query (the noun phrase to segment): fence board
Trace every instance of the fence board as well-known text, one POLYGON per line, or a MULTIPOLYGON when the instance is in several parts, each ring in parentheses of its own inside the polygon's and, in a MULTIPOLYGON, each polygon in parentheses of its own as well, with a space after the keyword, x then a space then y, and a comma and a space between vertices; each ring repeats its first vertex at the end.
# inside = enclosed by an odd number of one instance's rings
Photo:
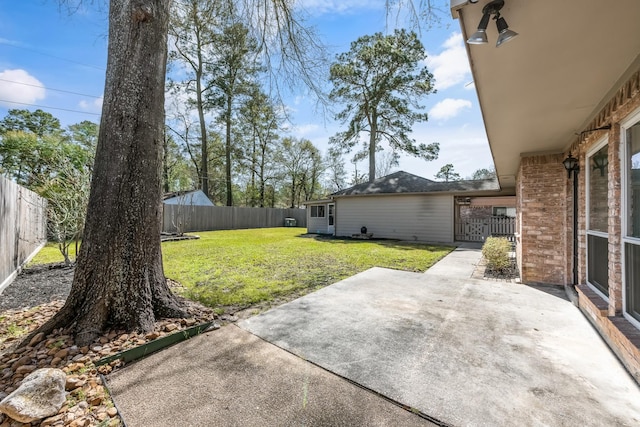
POLYGON ((469 219, 461 220, 455 224, 455 239, 461 241, 484 242, 488 236, 505 237, 511 241, 515 241, 514 233, 515 231, 515 218, 507 217, 489 217, 491 218, 473 219, 469 219))
POLYGON ((24 188, 5 178, 0 175, 0 292, 10 284, 18 271, 46 242, 46 200, 31 191, 24 188))
POLYGON ((279 227, 283 226, 285 218, 295 218, 298 227, 306 227, 306 210, 300 209, 256 208, 217 206, 200 206, 168 205, 164 204, 163 209, 163 231, 171 233, 176 232, 180 229, 184 232, 219 230, 262 228, 279 227))

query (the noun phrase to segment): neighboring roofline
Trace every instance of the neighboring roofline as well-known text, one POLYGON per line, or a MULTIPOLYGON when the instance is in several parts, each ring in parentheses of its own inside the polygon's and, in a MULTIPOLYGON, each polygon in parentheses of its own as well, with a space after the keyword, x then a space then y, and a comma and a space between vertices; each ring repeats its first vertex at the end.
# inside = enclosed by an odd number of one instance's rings
POLYGON ((416 194, 481 194, 498 193, 502 190, 496 178, 477 180, 435 181, 410 173, 403 171, 398 171, 391 174, 379 178, 372 182, 361 183, 340 191, 331 194, 330 197, 336 198, 341 197, 361 195, 370 195, 393 194, 399 195, 416 194))
POLYGON ((331 196, 335 199, 351 197, 366 197, 389 196, 413 196, 420 195, 424 196, 431 195, 446 195, 483 196, 510 196, 515 195, 515 188, 507 188, 509 189, 491 190, 465 190, 449 191, 445 190, 439 191, 417 192, 389 193, 376 193, 337 195, 331 196))
POLYGON ((187 190, 168 192, 163 194, 163 201, 183 196, 203 190, 199 189, 195 189, 193 190, 187 190))

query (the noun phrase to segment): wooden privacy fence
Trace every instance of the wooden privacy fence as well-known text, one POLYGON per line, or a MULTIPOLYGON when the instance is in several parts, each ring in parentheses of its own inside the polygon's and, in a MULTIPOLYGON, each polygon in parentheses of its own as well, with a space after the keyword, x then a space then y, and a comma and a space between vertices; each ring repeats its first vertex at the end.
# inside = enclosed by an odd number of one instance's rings
POLYGON ((455 239, 459 241, 484 242, 488 236, 501 237, 505 237, 514 243, 515 239, 514 235, 515 229, 515 218, 507 217, 490 217, 492 218, 474 219, 470 219, 460 220, 456 225, 455 239))
POLYGON ((47 201, 33 192, 24 188, 5 178, 0 175, 0 293, 12 282, 20 268, 46 243, 46 211, 47 201))
POLYGON ((163 231, 171 233, 178 232, 242 229, 280 227, 285 226, 285 218, 295 218, 297 227, 306 227, 306 210, 300 209, 256 208, 219 206, 196 206, 163 204, 163 231))

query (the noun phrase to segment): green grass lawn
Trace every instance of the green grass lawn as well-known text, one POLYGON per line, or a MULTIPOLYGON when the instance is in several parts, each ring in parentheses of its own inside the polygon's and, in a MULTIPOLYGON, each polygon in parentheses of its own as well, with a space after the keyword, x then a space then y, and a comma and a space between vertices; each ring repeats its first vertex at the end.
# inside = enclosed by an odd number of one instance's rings
MULTIPOLYGON (((187 298, 199 301, 211 307, 228 306, 247 306, 292 295, 303 294, 335 282, 375 266, 411 271, 424 271, 451 251, 451 247, 386 240, 357 240, 333 238, 316 238, 304 236, 305 228, 272 228, 262 229, 200 232, 200 239, 162 243, 164 266, 166 276, 181 283, 184 287, 180 292, 187 298)), ((39 263, 51 259, 46 253, 57 248, 48 246, 37 255, 32 263, 39 263)))
MULTIPOLYGON (((29 265, 60 263, 64 262, 64 259, 59 249, 58 248, 58 244, 53 242, 48 242, 29 263, 29 265)), ((75 243, 72 243, 69 248, 69 257, 73 263, 76 258, 76 250, 75 243)), ((78 242, 78 250, 79 248, 80 242, 78 242)))

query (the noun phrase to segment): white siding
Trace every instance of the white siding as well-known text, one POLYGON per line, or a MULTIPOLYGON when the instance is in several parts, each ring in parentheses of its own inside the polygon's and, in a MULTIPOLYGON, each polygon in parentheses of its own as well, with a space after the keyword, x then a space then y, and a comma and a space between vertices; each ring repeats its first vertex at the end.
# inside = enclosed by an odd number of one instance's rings
POLYGON ((454 219, 454 210, 453 195, 407 195, 405 196, 375 196, 347 197, 337 199, 336 214, 336 236, 350 236, 359 232, 362 226, 366 226, 368 233, 373 233, 374 238, 390 238, 403 240, 451 243, 454 237, 453 223, 454 219))
POLYGON ((312 204, 308 204, 306 208, 307 212, 307 233, 328 234, 328 219, 326 215, 327 211, 326 204, 319 204, 325 207, 325 217, 311 217, 311 208, 312 204))

